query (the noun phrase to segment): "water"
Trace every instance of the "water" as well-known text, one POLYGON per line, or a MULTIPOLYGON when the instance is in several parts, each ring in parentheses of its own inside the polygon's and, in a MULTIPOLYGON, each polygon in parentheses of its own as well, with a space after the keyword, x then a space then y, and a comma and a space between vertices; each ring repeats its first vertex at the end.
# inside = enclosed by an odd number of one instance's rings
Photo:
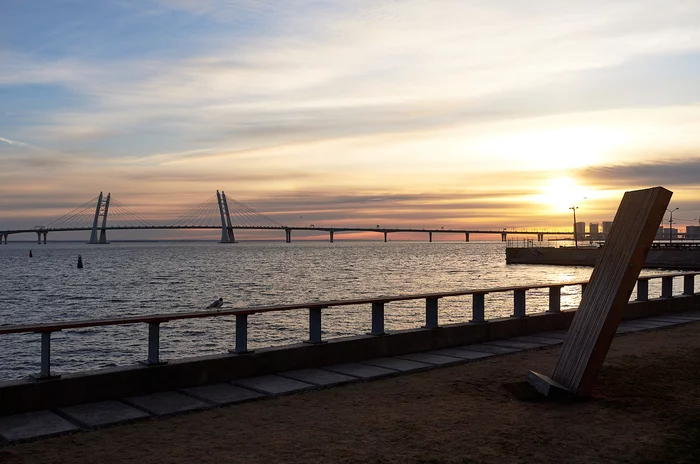
MULTIPOLYGON (((235 244, 189 242, 115 243, 103 246, 74 243, 50 243, 46 245, 15 243, 0 246, 2 277, 0 281, 0 326, 199 310, 221 295, 227 308, 344 299, 580 280, 588 279, 592 268, 578 267, 505 265, 505 244, 498 242, 337 242, 333 244, 322 242, 247 242, 235 244), (77 257, 81 254, 85 267, 77 270, 77 257)), ((52 371, 63 373, 129 364, 145 359, 147 348, 147 324, 86 328, 52 334, 52 371)), ((235 343, 235 322, 233 316, 172 322, 161 325, 161 357, 165 359, 227 352, 235 343)), ((308 311, 301 310, 249 316, 249 348, 297 343, 308 338, 308 311)), ((0 335, 0 380, 17 379, 39 371, 40 339, 38 334, 0 335)), ((370 305, 332 308, 323 312, 323 337, 328 338, 366 333, 371 327, 370 305)), ((420 327, 424 322, 424 300, 390 303, 386 309, 386 329, 391 330, 420 327)), ((471 297, 440 299, 440 324, 466 322, 471 318, 471 297)), ((486 318, 505 316, 512 314, 512 292, 486 296, 486 318)), ((528 313, 546 311, 547 289, 530 291, 527 295, 528 313)), ((562 309, 577 307, 581 290, 575 285, 562 290, 562 309)), ((650 295, 657 291, 651 281, 650 295)))

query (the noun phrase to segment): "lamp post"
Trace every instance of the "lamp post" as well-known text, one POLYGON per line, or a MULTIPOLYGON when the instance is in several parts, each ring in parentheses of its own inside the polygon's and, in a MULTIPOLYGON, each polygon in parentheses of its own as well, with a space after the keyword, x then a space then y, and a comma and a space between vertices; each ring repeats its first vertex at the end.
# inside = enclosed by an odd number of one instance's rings
POLYGON ((573 233, 575 242, 575 246, 577 249, 578 244, 577 239, 576 220, 576 209, 578 209, 578 207, 574 205, 568 209, 574 210, 573 211, 573 228, 574 226, 573 233))
POLYGON ((672 232, 673 216, 673 212, 679 209, 678 207, 672 210, 666 209, 670 214, 669 223, 669 244, 672 244, 672 232))

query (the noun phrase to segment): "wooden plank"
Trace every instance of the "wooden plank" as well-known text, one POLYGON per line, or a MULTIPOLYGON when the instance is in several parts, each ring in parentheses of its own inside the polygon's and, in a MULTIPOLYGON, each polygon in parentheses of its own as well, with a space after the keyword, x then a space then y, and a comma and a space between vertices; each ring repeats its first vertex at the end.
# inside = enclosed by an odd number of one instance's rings
MULTIPOLYGON (((634 286, 673 192, 660 187, 626 192, 616 214, 609 236, 597 261, 583 297, 564 341, 560 355, 551 376, 553 382, 562 386, 575 396, 580 397, 590 396, 598 373, 601 368, 634 286)), ((533 384, 535 375, 527 377, 533 384)))

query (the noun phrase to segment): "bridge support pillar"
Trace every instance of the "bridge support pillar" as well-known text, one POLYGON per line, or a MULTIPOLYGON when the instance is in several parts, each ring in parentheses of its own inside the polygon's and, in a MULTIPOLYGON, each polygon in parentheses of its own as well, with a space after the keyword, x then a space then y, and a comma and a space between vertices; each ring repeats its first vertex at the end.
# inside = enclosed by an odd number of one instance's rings
POLYGON ((330 230, 332 231, 329 231, 329 235, 330 243, 334 243, 334 231, 330 230))
POLYGON ((99 243, 97 234, 97 230, 98 222, 102 205, 103 194, 101 191, 99 195, 97 201, 95 214, 93 222, 91 234, 90 239, 88 243, 91 244, 97 244, 99 243))
POLYGON ((470 235, 467 231, 467 233, 465 233, 465 242, 469 242, 470 240, 470 235))
POLYGON ((501 232, 501 238, 502 242, 505 242, 507 239, 507 235, 504 231, 502 234, 501 232))
POLYGON ((387 237, 388 233, 386 232, 384 232, 384 242, 387 242, 387 237))
POLYGON ((103 218, 100 233, 99 244, 107 244, 106 234, 107 218, 110 201, 111 193, 108 193, 107 197, 104 203, 103 211, 102 212, 103 218))
POLYGON ((41 232, 39 231, 35 232, 37 233, 37 244, 41 244, 41 232))
POLYGON ((228 238, 228 243, 235 243, 235 237, 227 201, 224 190, 221 193, 221 199, 223 204, 226 221, 227 234, 228 238))
POLYGON ((42 232, 43 236, 43 244, 47 244, 47 238, 48 232, 46 231, 44 231, 42 232))
POLYGON ((543 240, 543 235, 542 233, 538 233, 537 236, 537 240, 540 242, 544 241, 543 240))
POLYGON ((291 243, 291 229, 285 229, 285 242, 287 243, 291 243))
POLYGON ((429 232, 429 242, 432 242, 433 241, 432 236, 432 232, 429 232))
POLYGON ((229 235, 226 221, 224 213, 224 208, 223 204, 222 197, 219 191, 217 189, 216 195, 220 214, 221 226, 221 239, 219 243, 229 243, 229 235))
POLYGON ((3 234, 4 236, 4 244, 7 244, 8 236, 8 234, 3 234))

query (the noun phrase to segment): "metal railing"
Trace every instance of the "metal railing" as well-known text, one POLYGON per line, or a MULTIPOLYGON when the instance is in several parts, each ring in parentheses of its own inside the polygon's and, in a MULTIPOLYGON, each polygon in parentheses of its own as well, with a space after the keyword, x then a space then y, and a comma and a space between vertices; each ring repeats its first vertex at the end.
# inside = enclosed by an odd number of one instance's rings
POLYGON ((559 245, 557 243, 556 245, 549 240, 545 241, 544 240, 540 241, 534 239, 517 237, 515 238, 510 238, 506 240, 506 246, 509 248, 553 248, 559 245))
MULTIPOLYGON (((148 325, 148 355, 144 364, 151 365, 164 364, 160 359, 160 324, 176 320, 209 318, 214 317, 235 316, 235 349, 229 352, 240 354, 248 353, 248 315, 303 309, 309 309, 309 337, 306 343, 317 344, 322 343, 322 312, 325 308, 366 304, 371 304, 371 330, 368 335, 379 336, 385 335, 385 305, 392 302, 412 300, 425 300, 425 328, 434 329, 438 327, 439 299, 472 295, 472 317, 469 323, 485 323, 485 296, 492 293, 513 292, 513 318, 526 317, 526 294, 528 290, 549 288, 547 313, 557 313, 561 311, 561 291, 563 287, 580 285, 582 296, 588 281, 565 282, 479 289, 470 289, 446 292, 390 296, 382 296, 374 298, 329 301, 287 305, 261 306, 223 310, 158 314, 151 315, 26 325, 0 326, 0 334, 37 333, 41 334, 41 369, 36 379, 48 379, 58 377, 50 375, 51 333, 65 330, 89 327, 110 326, 144 323, 148 325)), ((649 280, 661 279, 661 298, 673 298, 673 278, 683 277, 683 295, 694 295, 695 278, 700 272, 640 276, 637 281, 637 301, 649 301, 649 280)))

